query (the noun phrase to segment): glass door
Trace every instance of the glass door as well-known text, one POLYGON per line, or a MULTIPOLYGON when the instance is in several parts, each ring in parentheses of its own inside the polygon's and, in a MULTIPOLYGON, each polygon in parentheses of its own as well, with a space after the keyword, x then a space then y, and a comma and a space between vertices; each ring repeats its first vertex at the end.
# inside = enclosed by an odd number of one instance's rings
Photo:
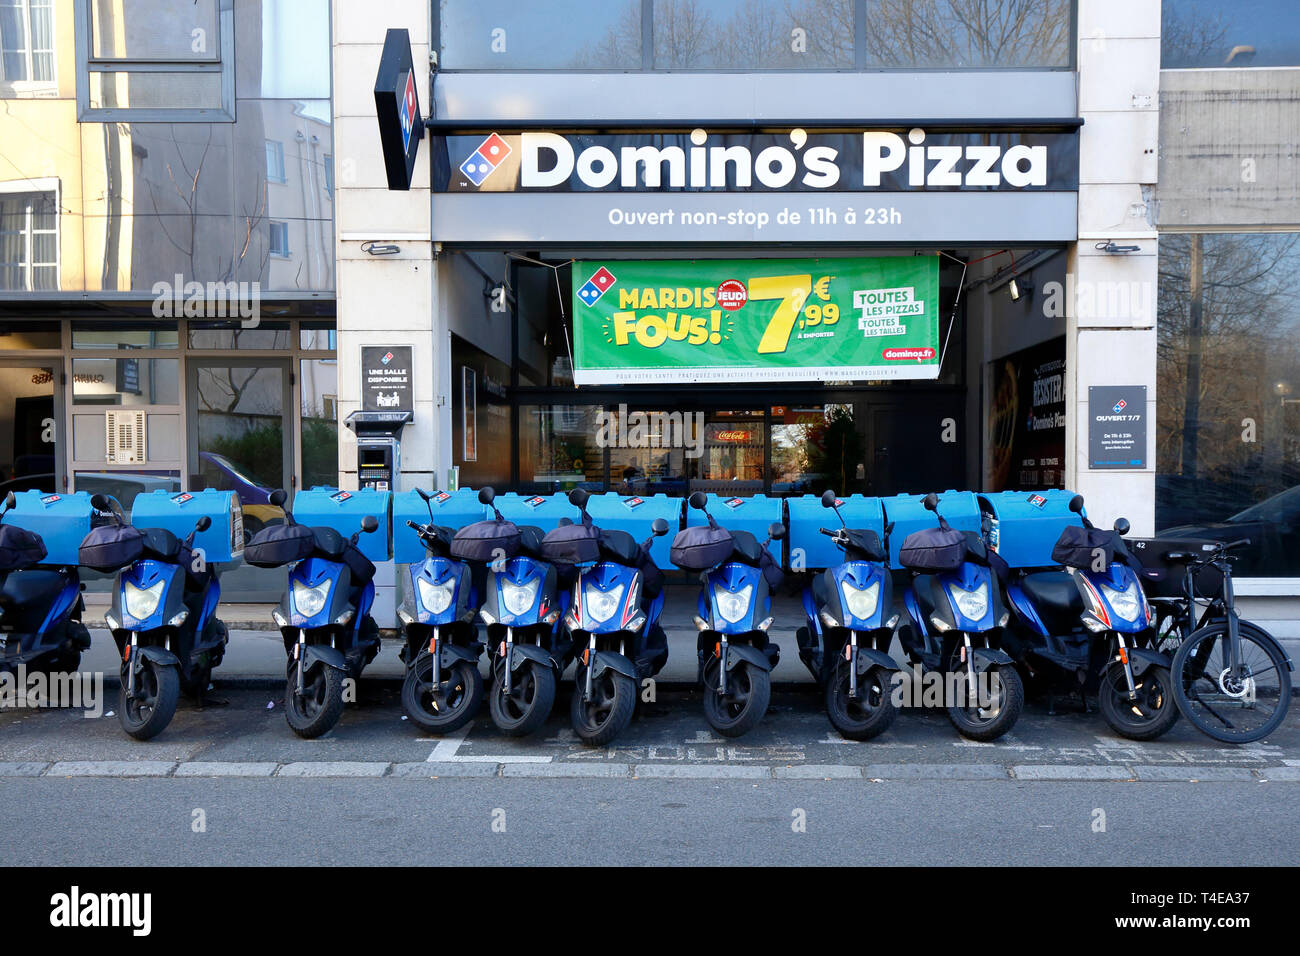
MULTIPOLYGON (((191 358, 187 364, 187 423, 189 475, 189 490, 217 489, 235 492, 243 508, 245 539, 268 525, 283 523, 283 511, 270 503, 270 493, 281 488, 293 495, 293 462, 290 378, 288 361, 272 359, 191 358)), ((278 599, 284 581, 285 569, 265 570, 239 564, 223 577, 223 592, 228 599, 260 601, 278 599)))

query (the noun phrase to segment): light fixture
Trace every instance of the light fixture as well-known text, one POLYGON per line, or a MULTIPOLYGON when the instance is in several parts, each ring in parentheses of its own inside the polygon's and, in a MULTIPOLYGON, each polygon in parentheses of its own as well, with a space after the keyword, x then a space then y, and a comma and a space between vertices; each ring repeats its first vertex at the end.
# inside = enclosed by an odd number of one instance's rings
POLYGON ((373 256, 382 256, 395 255, 401 252, 400 246, 394 243, 381 243, 371 240, 362 243, 360 248, 364 252, 373 256))
POLYGON ((1031 276, 1026 275, 1024 276, 1013 276, 1008 283, 1008 290, 1012 301, 1018 301, 1023 297, 1031 299, 1034 289, 1034 284, 1031 276))

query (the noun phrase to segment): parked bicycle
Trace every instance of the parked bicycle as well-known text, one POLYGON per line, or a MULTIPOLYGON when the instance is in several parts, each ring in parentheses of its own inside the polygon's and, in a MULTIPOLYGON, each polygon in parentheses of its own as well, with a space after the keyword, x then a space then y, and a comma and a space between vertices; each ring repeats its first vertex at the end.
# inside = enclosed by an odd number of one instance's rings
POLYGON ((1143 565, 1141 578, 1159 615, 1164 648, 1176 647, 1170 671, 1177 709, 1203 733, 1224 743, 1246 743, 1261 740, 1280 726, 1290 706, 1293 663, 1274 637, 1256 624, 1241 620, 1236 610, 1232 575, 1233 549, 1250 544, 1250 539, 1225 542, 1210 539, 1165 540, 1157 539, 1134 540, 1128 543, 1143 565))

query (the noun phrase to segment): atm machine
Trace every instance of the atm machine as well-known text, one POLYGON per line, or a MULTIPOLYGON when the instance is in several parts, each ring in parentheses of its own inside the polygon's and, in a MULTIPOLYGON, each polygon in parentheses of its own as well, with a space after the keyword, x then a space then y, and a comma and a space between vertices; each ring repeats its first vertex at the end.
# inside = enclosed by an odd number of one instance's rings
MULTIPOLYGON (((358 486, 392 494, 399 490, 401 470, 400 442, 402 429, 413 420, 413 411, 359 411, 348 414, 344 424, 356 434, 358 486)), ((376 595, 372 614, 381 628, 396 628, 396 575, 394 562, 390 560, 378 563, 375 579, 376 595)))
POLYGON ((356 434, 358 487, 393 492, 399 491, 400 475, 400 437, 402 429, 413 420, 413 411, 353 411, 345 420, 345 424, 356 434))

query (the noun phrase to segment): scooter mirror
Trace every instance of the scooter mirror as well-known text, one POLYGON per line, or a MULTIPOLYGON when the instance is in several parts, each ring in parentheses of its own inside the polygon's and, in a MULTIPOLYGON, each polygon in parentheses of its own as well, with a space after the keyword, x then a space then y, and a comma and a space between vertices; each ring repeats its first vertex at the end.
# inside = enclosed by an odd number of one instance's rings
POLYGON ((652 524, 652 532, 656 537, 666 535, 669 529, 669 526, 666 520, 662 518, 656 518, 652 524))
POLYGON ((274 506, 282 508, 287 499, 287 493, 282 489, 277 489, 272 491, 269 497, 269 502, 274 506))
POLYGON ((835 491, 831 489, 827 489, 821 497, 821 503, 824 508, 835 508, 838 500, 838 497, 835 491))
POLYGON ((580 509, 584 509, 590 497, 590 493, 586 489, 580 488, 574 488, 569 492, 568 497, 569 502, 574 506, 580 509))
POLYGON ((478 499, 482 505, 491 505, 495 497, 495 490, 490 486, 486 486, 478 493, 478 499))
POLYGON ((432 495, 428 492, 422 489, 417 487, 415 490, 420 497, 427 502, 431 500, 432 495))
POLYGON ((1130 522, 1125 518, 1121 517, 1116 520, 1113 526, 1115 531, 1122 536, 1127 535, 1130 530, 1130 522))
POLYGON ((9 510, 14 508, 16 504, 16 498, 14 492, 10 491, 6 495, 3 502, 5 510, 9 510))
POLYGON ((784 538, 786 534, 786 530, 783 524, 778 522, 773 522, 769 527, 769 535, 772 540, 780 540, 784 538))
POLYGON ((202 515, 197 521, 195 525, 195 530, 198 532, 206 531, 211 525, 211 518, 207 515, 202 515))
POLYGON ((702 511, 705 510, 707 499, 705 493, 697 491, 691 494, 687 502, 691 508, 702 511))
MULTIPOLYGON (((99 511, 107 511, 111 509, 110 500, 106 494, 98 493, 91 496, 91 501, 92 507, 99 511)), ((274 499, 274 494, 271 498, 274 499)))
POLYGON ((938 496, 934 493, 928 493, 923 500, 923 505, 927 510, 936 511, 940 500, 938 496))
POLYGON ((361 525, 361 530, 366 533, 374 532, 378 527, 378 521, 374 515, 367 515, 362 518, 361 525))
POLYGON ((1078 513, 1082 513, 1084 506, 1084 497, 1081 495, 1075 495, 1069 502, 1068 507, 1071 512, 1078 513))

